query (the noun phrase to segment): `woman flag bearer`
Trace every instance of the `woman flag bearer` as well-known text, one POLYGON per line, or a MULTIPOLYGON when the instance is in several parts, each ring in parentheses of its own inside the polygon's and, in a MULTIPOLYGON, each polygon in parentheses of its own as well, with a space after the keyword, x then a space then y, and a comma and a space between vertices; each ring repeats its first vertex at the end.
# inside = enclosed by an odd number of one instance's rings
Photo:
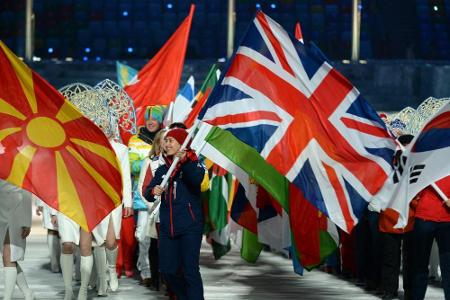
POLYGON ((145 193, 146 200, 154 201, 154 196, 161 196, 160 217, 159 254, 160 269, 178 299, 203 300, 203 285, 199 267, 199 257, 204 221, 201 205, 200 195, 201 185, 205 173, 204 168, 200 165, 197 157, 191 149, 179 151, 188 134, 185 129, 177 128, 168 131, 164 138, 165 158, 165 164, 159 167, 145 193), (167 188, 160 186, 164 177, 176 157, 180 158, 168 182, 167 188), (183 272, 180 277, 179 271, 183 272))
MULTIPOLYGON (((99 259, 96 256, 97 272, 99 277, 100 285, 105 282, 102 276, 107 272, 109 273, 109 286, 112 291, 117 291, 118 287, 118 279, 116 270, 116 266, 118 253, 118 240, 120 240, 122 217, 129 218, 132 214, 132 199, 130 167, 128 153, 128 147, 120 143, 115 142, 110 134, 108 137, 112 146, 121 165, 122 172, 123 194, 122 205, 113 210, 99 225, 95 227, 93 231, 97 244, 101 246, 96 249, 100 255, 99 259), (106 261, 103 257, 103 251, 106 255, 106 261), (104 265, 105 261, 107 265, 107 270, 104 265)), ((106 291, 101 291, 101 287, 99 287, 99 295, 104 295, 106 291)))
MULTIPOLYGON (((77 83, 62 88, 60 92, 76 106, 89 118, 101 128, 109 140, 116 155, 121 165, 121 170, 123 193, 122 204, 115 209, 96 226, 91 233, 85 231, 77 224, 62 214, 58 212, 58 223, 62 246, 62 252, 60 261, 65 287, 65 300, 73 299, 72 277, 74 264, 73 259, 74 245, 79 243, 81 256, 80 263, 81 283, 78 295, 79 300, 87 300, 87 290, 91 275, 93 264, 92 245, 97 246, 94 251, 98 278, 98 296, 106 295, 106 263, 110 274, 110 287, 114 292, 118 287, 118 281, 115 270, 117 255, 117 240, 120 236, 120 230, 123 206, 124 216, 128 217, 131 213, 131 192, 130 171, 127 147, 113 140, 117 135, 117 120, 111 112, 105 102, 102 93, 86 85, 77 83)), ((96 201, 94 197, 91 201, 96 201)))

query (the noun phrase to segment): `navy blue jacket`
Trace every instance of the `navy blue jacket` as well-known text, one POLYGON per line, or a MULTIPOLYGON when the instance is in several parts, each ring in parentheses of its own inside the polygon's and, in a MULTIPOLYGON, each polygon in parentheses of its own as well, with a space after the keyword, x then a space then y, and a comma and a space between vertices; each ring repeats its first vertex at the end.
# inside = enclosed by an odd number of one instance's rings
MULTIPOLYGON (((176 172, 172 175, 167 188, 161 196, 160 217, 160 231, 172 237, 183 233, 187 230, 196 229, 201 231, 203 228, 203 215, 200 194, 201 183, 203 179, 205 171, 198 161, 186 160, 177 168, 176 172)), ((156 185, 160 185, 169 168, 167 165, 162 165, 156 170, 155 175, 146 190, 144 196, 149 201, 154 201, 153 189, 156 185)))

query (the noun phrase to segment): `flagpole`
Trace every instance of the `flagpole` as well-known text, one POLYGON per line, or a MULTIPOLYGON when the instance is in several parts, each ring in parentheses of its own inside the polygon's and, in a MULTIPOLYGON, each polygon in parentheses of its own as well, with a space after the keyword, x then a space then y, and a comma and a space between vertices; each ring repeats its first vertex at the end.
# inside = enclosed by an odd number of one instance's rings
POLYGON ((26 61, 31 61, 33 56, 33 41, 33 8, 33 0, 26 0, 26 5, 25 28, 25 57, 26 61))
POLYGON ((361 17, 361 13, 360 9, 361 5, 361 0, 353 0, 352 11, 352 48, 351 59, 353 62, 357 62, 359 60, 360 56, 360 37, 361 17))
POLYGON ((235 0, 228 0, 228 21, 227 42, 227 58, 229 58, 232 56, 234 48, 235 25, 235 20, 236 16, 235 9, 235 0))
POLYGON ((446 201, 450 200, 449 199, 445 193, 439 188, 435 182, 434 181, 431 185, 438 194, 442 199, 442 201, 446 202, 446 201))
POLYGON ((173 118, 174 102, 176 99, 171 102, 170 102, 166 117, 165 123, 167 123, 163 125, 168 127, 168 126, 173 123, 173 118))
MULTIPOLYGON (((162 182, 160 185, 161 187, 165 188, 166 185, 176 166, 180 159, 178 156, 176 156, 169 169, 164 177, 162 182)), ((189 142, 192 138, 200 122, 197 118, 193 126, 191 127, 188 135, 181 146, 179 151, 183 151, 186 147, 189 142)))
MULTIPOLYGON (((175 157, 175 158, 169 169, 166 174, 163 178, 161 185, 164 189, 170 177, 173 172, 175 167, 180 159, 179 157, 175 157)), ((200 122, 197 118, 189 133, 182 145, 181 144, 180 150, 184 150, 186 147, 188 143, 192 138, 196 130, 200 123, 200 122)), ((161 196, 159 195, 155 195, 154 198, 156 201, 152 203, 152 207, 148 209, 148 214, 151 215, 157 212, 160 205, 161 200, 161 196)))

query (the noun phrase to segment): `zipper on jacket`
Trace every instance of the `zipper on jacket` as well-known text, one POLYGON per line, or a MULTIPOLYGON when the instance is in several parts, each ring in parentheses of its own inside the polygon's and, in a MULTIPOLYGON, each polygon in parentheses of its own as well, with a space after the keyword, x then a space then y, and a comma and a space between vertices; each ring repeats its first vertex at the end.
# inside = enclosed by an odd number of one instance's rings
POLYGON ((174 233, 173 218, 172 198, 173 194, 173 185, 170 185, 169 198, 170 216, 170 228, 172 237, 174 237, 174 233))
POLYGON ((192 210, 191 203, 189 203, 188 206, 189 211, 194 222, 196 220, 195 216, 192 210))
POLYGON ((177 183, 175 180, 173 188, 173 199, 176 200, 177 198, 177 183))

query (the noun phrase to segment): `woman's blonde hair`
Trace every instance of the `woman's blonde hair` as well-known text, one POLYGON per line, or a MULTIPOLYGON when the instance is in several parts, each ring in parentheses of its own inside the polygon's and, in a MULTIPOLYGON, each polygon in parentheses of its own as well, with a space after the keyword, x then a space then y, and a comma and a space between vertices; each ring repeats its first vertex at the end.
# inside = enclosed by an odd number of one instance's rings
POLYGON ((163 140, 163 138, 166 132, 166 129, 160 129, 162 130, 158 131, 154 137, 152 147, 149 153, 149 157, 152 158, 160 154, 162 149, 161 148, 161 140, 163 140))

